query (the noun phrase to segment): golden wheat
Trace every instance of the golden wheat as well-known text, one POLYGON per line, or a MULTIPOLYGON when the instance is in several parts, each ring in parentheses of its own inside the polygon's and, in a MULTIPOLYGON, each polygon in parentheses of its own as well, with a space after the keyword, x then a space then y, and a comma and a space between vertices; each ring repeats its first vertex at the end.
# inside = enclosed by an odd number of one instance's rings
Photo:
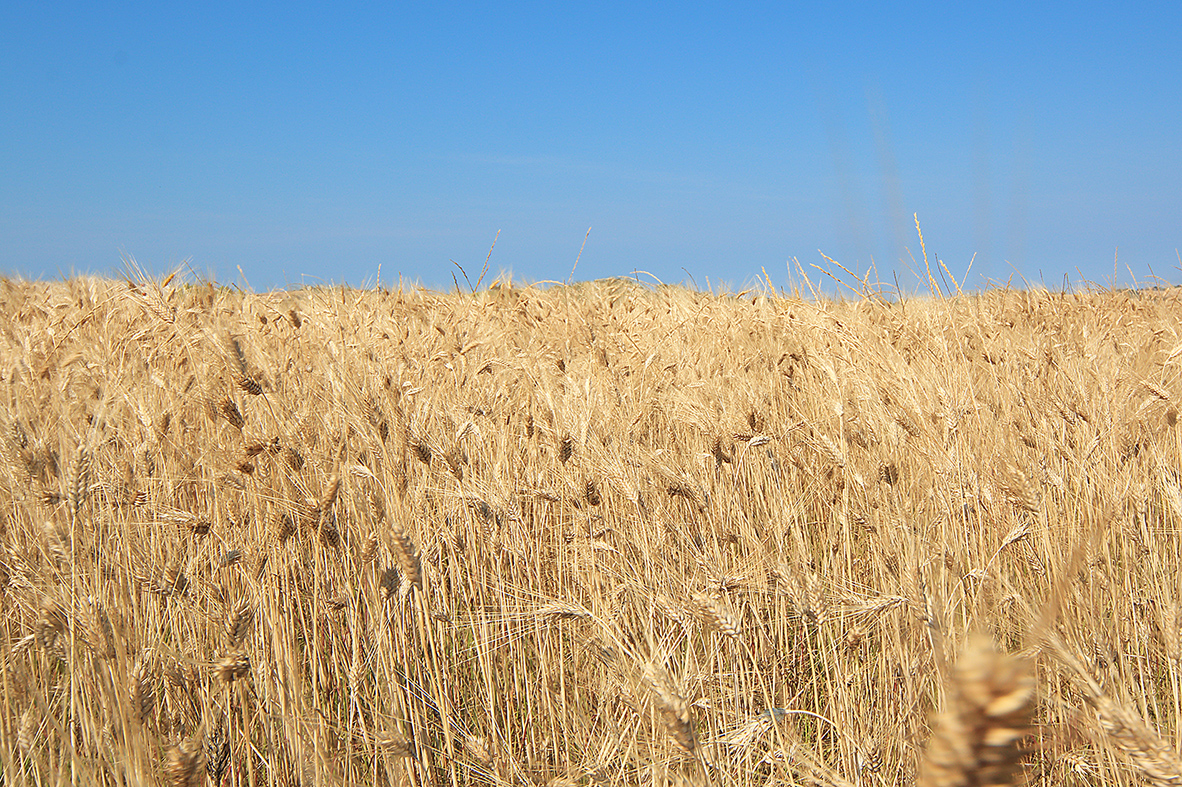
POLYGON ((82 278, 46 284, 0 280, 6 320, 0 333, 0 598, 4 614, 0 766, 5 784, 297 784, 730 784, 952 784, 1178 784, 1182 678, 1178 677, 1182 442, 1175 401, 1182 379, 1179 292, 1012 291, 892 300, 866 288, 856 302, 786 293, 711 294, 618 280, 545 288, 498 284, 478 293, 320 288, 261 294, 137 274, 131 283, 82 278), (1052 635, 1063 641, 1021 658, 1000 654, 1052 635), (945 643, 969 643, 954 667, 944 667, 945 643))

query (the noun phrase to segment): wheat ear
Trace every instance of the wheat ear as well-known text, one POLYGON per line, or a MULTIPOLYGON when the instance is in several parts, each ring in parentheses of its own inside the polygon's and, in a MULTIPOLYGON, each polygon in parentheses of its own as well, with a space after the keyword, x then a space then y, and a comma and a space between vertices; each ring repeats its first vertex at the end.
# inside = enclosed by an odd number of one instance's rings
POLYGON ((1034 681, 1027 664, 1016 657, 998 654, 987 635, 973 635, 955 667, 948 688, 947 708, 937 719, 922 765, 918 784, 922 787, 957 787, 973 785, 1016 785, 1023 751, 1021 741, 1028 733, 1034 698, 1034 681))

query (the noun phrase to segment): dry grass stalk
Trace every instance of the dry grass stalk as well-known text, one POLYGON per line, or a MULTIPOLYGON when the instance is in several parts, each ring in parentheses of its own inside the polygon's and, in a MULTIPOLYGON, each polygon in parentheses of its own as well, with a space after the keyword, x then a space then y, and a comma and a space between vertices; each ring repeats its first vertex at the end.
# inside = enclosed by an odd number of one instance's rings
POLYGON ((97 606, 93 613, 94 628, 95 632, 92 636, 93 647, 99 657, 105 659, 113 659, 116 654, 116 642, 114 630, 107 612, 102 606, 97 606))
POLYGON ((927 748, 918 783, 923 787, 955 787, 975 785, 1017 785, 1023 756, 1022 739, 1029 734, 1034 700, 1034 681, 1028 664, 1015 657, 998 654, 988 636, 978 634, 971 638, 955 667, 947 687, 947 708, 937 719, 927 748))
POLYGON ((1165 654, 1173 669, 1178 670, 1180 655, 1180 631, 1179 606, 1168 594, 1157 604, 1158 626, 1161 635, 1165 654))
POLYGON ((1148 783, 1162 787, 1182 787, 1182 759, 1175 748, 1149 727, 1136 711, 1112 698, 1097 681, 1076 655, 1054 634, 1046 636, 1047 644, 1062 664, 1066 665, 1082 690, 1084 699, 1095 711, 1099 724, 1105 735, 1127 759, 1140 776, 1148 783))

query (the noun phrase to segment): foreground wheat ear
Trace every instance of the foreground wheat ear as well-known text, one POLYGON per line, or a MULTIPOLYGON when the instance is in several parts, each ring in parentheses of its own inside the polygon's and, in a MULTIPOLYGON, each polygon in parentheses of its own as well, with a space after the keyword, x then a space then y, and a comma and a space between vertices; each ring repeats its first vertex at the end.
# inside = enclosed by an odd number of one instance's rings
POLYGON ((922 787, 958 787, 962 785, 1011 785, 1019 783, 1020 762, 1023 755, 1022 739, 1028 734, 1033 707, 1035 685, 1029 663, 1016 657, 998 653, 988 635, 976 634, 971 637, 954 669, 947 687, 946 709, 934 721, 932 733, 921 768, 919 783, 922 787))

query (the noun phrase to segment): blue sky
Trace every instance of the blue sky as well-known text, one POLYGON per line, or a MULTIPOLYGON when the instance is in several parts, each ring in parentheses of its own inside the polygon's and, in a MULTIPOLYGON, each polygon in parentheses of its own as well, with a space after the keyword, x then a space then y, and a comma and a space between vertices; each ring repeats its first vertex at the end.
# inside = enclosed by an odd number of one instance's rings
POLYGON ((815 279, 824 254, 859 272, 876 263, 879 278, 912 287, 920 250, 912 216, 918 213, 929 255, 961 277, 976 253, 968 284, 1025 279, 1061 287, 1064 277, 1109 283, 1117 256, 1119 283, 1157 277, 1182 284, 1176 249, 1182 247, 1182 7, 1175 3, 1032 5, 1027 3, 574 4, 178 4, 0 4, 0 273, 47 279, 78 272, 119 274, 124 254, 150 272, 166 272, 186 261, 196 273, 261 289, 327 282, 361 285, 403 279, 449 288, 460 263, 474 282, 499 231, 489 276, 508 269, 518 281, 567 280, 586 237, 575 280, 645 272, 663 281, 743 287, 766 272, 777 286, 787 285, 796 260, 815 279))

